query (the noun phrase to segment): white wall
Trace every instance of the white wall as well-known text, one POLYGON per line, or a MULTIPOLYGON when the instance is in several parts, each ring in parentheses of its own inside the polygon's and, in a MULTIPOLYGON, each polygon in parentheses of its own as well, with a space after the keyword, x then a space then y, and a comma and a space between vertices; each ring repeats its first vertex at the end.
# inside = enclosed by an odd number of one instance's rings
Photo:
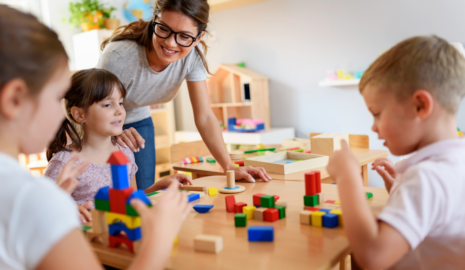
MULTIPOLYGON (((318 86, 318 82, 324 78, 327 70, 335 70, 341 68, 352 70, 365 69, 379 54, 405 38, 417 35, 437 34, 451 42, 465 42, 465 1, 455 0, 393 0, 387 1, 353 0, 349 1, 339 0, 269 0, 212 14, 210 29, 216 36, 210 42, 211 48, 207 56, 210 66, 213 72, 220 63, 235 63, 244 61, 247 67, 269 77, 270 83, 271 120, 274 127, 295 127, 299 137, 307 137, 310 132, 346 132, 360 134, 369 134, 371 148, 386 149, 371 130, 372 118, 366 108, 361 96, 356 87, 340 88, 323 88, 318 86)), ((463 102, 458 116, 458 125, 465 131, 465 102, 463 102)), ((384 186, 382 179, 372 172, 370 179, 370 186, 384 186)))

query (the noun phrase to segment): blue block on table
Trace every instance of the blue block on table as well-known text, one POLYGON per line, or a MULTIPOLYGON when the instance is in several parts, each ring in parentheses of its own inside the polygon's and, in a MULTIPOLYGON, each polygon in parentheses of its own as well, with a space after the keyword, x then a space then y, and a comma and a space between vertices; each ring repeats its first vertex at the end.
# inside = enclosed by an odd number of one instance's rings
POLYGON ((333 228, 338 227, 338 215, 329 213, 330 214, 327 214, 323 215, 322 219, 323 225, 323 227, 329 228, 333 228))
POLYGON ((319 209, 318 211, 324 212, 328 214, 329 214, 332 209, 319 209))
POLYGON ((120 189, 118 190, 124 189, 129 187, 129 177, 127 169, 127 165, 115 165, 111 164, 112 181, 114 190, 115 189, 120 189))
POLYGON ((132 241, 135 241, 141 239, 141 227, 139 227, 132 229, 127 228, 127 227, 123 222, 120 222, 109 225, 109 235, 114 236, 119 234, 122 232, 124 232, 128 238, 132 241))
POLYGON ((131 194, 126 202, 126 204, 130 205, 130 201, 135 198, 140 200, 146 204, 146 205, 150 206, 152 205, 150 200, 149 200, 147 196, 143 190, 137 190, 131 194))
POLYGON ((110 187, 108 186, 107 186, 99 189, 94 198, 96 199, 103 200, 109 200, 109 191, 110 187))
POLYGON ((249 226, 248 229, 248 241, 253 242, 265 241, 266 242, 272 242, 274 239, 274 227, 272 226, 249 226))
POLYGON ((200 195, 196 193, 192 193, 194 194, 190 194, 186 197, 188 198, 188 202, 190 202, 196 200, 200 198, 200 195))
POLYGON ((214 205, 203 205, 200 204, 193 206, 194 210, 198 212, 199 213, 207 213, 210 209, 214 207, 214 205))

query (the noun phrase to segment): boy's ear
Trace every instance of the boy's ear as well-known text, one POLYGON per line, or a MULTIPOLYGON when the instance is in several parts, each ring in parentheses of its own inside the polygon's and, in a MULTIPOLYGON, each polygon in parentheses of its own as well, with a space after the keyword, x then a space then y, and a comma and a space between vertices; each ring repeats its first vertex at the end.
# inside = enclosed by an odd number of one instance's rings
POLYGON ((75 121, 80 124, 84 122, 85 116, 84 110, 75 106, 73 106, 70 110, 71 115, 73 116, 74 121, 75 121))
POLYGON ((415 115, 421 119, 425 119, 431 115, 433 111, 434 105, 434 98, 432 94, 428 91, 424 90, 417 90, 413 95, 413 97, 412 97, 415 110, 415 115))
POLYGON ((15 119, 19 115, 21 111, 21 107, 28 95, 28 88, 24 80, 20 79, 13 79, 5 84, 0 91, 0 114, 4 115, 5 118, 10 119, 15 119))

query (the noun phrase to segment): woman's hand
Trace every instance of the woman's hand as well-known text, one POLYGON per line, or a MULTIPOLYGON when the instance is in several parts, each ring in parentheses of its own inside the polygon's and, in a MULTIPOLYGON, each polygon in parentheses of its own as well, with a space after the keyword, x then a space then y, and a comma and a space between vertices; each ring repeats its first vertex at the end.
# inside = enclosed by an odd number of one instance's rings
POLYGON ((388 192, 390 192, 390 190, 396 178, 397 174, 394 168, 394 164, 390 159, 383 157, 385 158, 380 158, 375 160, 372 164, 372 170, 376 170, 378 173, 383 179, 385 183, 385 186, 388 192))
POLYGON ((81 163, 74 166, 74 165, 78 159, 78 156, 74 156, 64 165, 60 174, 57 178, 55 182, 60 187, 68 193, 71 194, 80 182, 76 180, 77 177, 86 171, 87 166, 89 163, 88 161, 84 161, 81 163))
POLYGON ((172 182, 176 182, 179 183, 179 188, 183 188, 183 185, 188 185, 188 184, 192 185, 193 183, 192 179, 188 176, 184 174, 176 174, 169 176, 162 179, 158 181, 144 191, 147 194, 155 191, 164 189, 170 186, 172 182))
POLYGON ((83 225, 84 224, 88 222, 92 221, 92 218, 90 214, 89 210, 92 205, 92 201, 88 201, 83 205, 78 205, 78 209, 80 214, 80 219, 83 225))
POLYGON ((134 152, 138 152, 140 151, 140 147, 144 149, 145 147, 145 139, 143 139, 141 135, 137 132, 137 130, 132 127, 131 128, 124 130, 122 134, 116 137, 116 142, 122 146, 124 147, 128 147, 134 152))
POLYGON ((260 167, 258 168, 250 166, 237 167, 232 164, 228 166, 227 170, 234 170, 235 172, 235 176, 236 180, 246 179, 249 182, 255 182, 255 178, 259 178, 266 182, 270 181, 271 177, 266 173, 265 169, 260 167))

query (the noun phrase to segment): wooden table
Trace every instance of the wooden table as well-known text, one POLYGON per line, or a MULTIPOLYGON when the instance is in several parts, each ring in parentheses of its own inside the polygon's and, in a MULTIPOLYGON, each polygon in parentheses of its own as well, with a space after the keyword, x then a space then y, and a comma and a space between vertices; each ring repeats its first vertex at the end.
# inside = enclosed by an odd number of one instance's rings
MULTIPOLYGON (((193 179, 204 176, 225 175, 221 166, 217 163, 208 163, 206 162, 190 164, 182 164, 182 162, 172 163, 173 170, 191 172, 193 179)), ((360 164, 362 177, 364 182, 364 186, 368 186, 368 164, 379 158, 388 156, 388 152, 384 150, 367 149, 357 148, 352 148, 351 150, 360 164)), ((303 181, 305 178, 304 173, 315 170, 319 170, 324 183, 329 183, 334 182, 328 177, 330 177, 326 170, 326 167, 322 167, 309 170, 303 171, 285 175, 270 173, 268 173, 272 179, 283 180, 303 181)))
MULTIPOLYGON (((287 200, 286 218, 272 223, 251 220, 247 220, 248 225, 270 225, 275 227, 275 242, 247 242, 247 228, 235 228, 234 223, 234 213, 226 213, 224 195, 206 196, 193 202, 197 204, 213 204, 214 208, 208 214, 199 214, 192 210, 182 227, 170 258, 166 266, 167 269, 264 269, 268 270, 277 269, 328 269, 334 266, 349 254, 349 245, 342 227, 331 229, 301 225, 299 215, 303 208, 304 183, 295 181, 276 181, 265 183, 261 182, 251 183, 241 182, 246 187, 246 191, 235 195, 237 201, 244 202, 251 206, 253 194, 260 193, 280 196, 280 200, 287 200), (224 249, 218 254, 203 253, 194 251, 194 237, 199 234, 206 234, 223 236, 224 249)), ((126 268, 134 257, 127 251, 120 249, 107 248, 97 243, 93 243, 93 248, 102 263, 119 268, 126 268)), ((388 195, 385 189, 365 187, 366 191, 373 192, 374 196, 370 201, 373 208, 377 213, 386 203, 388 195)), ((223 187, 226 181, 223 175, 197 179, 195 184, 211 187, 223 187)), ((337 185, 322 184, 322 191, 327 199, 338 200, 337 185)), ((324 204, 321 208, 339 208, 334 204, 324 204)))

